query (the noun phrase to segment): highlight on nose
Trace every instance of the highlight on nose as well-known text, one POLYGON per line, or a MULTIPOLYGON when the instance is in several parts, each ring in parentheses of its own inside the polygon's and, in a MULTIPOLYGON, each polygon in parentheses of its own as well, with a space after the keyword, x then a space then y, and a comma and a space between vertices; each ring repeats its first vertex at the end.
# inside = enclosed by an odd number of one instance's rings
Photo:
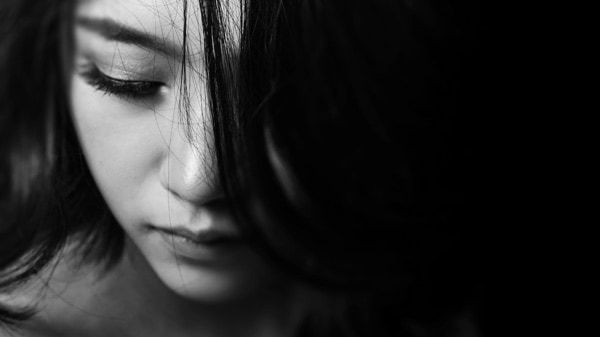
POLYGON ((184 131, 179 129, 171 131, 171 136, 167 141, 164 156, 162 160, 160 171, 160 178, 162 186, 179 199, 192 203, 206 203, 218 198, 221 194, 216 162, 215 156, 213 151, 211 137, 205 132, 205 137, 201 137, 191 140, 186 135, 184 131))

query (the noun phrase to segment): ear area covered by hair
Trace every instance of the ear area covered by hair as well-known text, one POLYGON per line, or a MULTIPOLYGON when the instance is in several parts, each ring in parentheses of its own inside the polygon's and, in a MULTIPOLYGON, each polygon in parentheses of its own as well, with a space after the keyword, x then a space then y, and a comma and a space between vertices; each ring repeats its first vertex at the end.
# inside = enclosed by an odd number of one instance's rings
MULTIPOLYGON (((71 16, 74 1, 47 1, 35 2, 6 0, 0 4, 0 105, 0 133, 3 139, 0 146, 0 291, 9 293, 42 271, 52 261, 71 235, 80 231, 91 222, 82 220, 81 215, 85 214, 86 219, 103 212, 101 205, 95 201, 83 208, 86 198, 72 191, 79 190, 86 196, 91 185, 79 184, 85 173, 85 166, 81 166, 81 152, 70 124, 66 90, 71 59, 71 16)), ((33 311, 3 306, 0 313, 0 323, 13 324, 28 318, 33 311)), ((105 245, 101 235, 97 233, 88 237, 96 245, 105 245)), ((120 236, 111 234, 109 247, 120 236)), ((88 225, 87 230, 94 232, 88 225)))
POLYGON ((280 254, 280 264, 316 284, 343 288, 338 281, 373 294, 391 294, 389 300, 404 304, 405 315, 418 307, 423 316, 416 320, 464 305, 471 295, 472 286, 480 281, 477 252, 481 252, 482 219, 488 218, 478 197, 484 188, 478 181, 485 178, 485 165, 478 156, 482 129, 476 126, 482 121, 481 107, 486 105, 481 69, 486 59, 477 59, 477 9, 466 2, 447 4, 435 2, 290 1, 273 10, 274 15, 260 20, 258 7, 250 4, 244 34, 240 56, 240 114, 249 120, 243 147, 248 150, 245 169, 237 182, 247 182, 245 190, 251 190, 256 202, 247 204, 262 211, 244 213, 257 221, 271 256, 280 254), (431 308, 438 304, 443 308, 437 313, 431 308), (425 301, 429 290, 435 299, 425 301), (453 289, 457 291, 455 297, 446 297, 453 289))

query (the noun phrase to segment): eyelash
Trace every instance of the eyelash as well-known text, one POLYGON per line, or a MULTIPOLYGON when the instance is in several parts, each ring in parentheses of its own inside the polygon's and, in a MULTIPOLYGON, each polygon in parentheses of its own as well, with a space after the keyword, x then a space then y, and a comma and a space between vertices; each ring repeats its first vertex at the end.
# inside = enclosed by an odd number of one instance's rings
POLYGON ((163 83, 152 81, 136 81, 124 80, 111 77, 103 73, 95 66, 94 66, 82 74, 87 83, 99 90, 111 95, 115 95, 122 98, 131 99, 143 99, 155 96, 163 85, 163 83))

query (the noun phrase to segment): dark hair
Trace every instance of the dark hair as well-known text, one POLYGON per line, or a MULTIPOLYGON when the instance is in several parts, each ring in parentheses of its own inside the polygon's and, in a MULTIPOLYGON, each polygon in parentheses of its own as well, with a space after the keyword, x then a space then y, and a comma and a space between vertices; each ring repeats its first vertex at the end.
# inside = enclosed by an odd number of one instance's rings
MULTIPOLYGON (((477 75, 480 60, 476 59, 478 9, 471 2, 398 1, 286 1, 269 4, 249 2, 239 58, 240 69, 238 111, 243 112, 237 137, 221 127, 221 153, 240 153, 234 162, 219 158, 233 195, 248 194, 248 200, 236 209, 243 209, 242 222, 252 218, 263 248, 281 267, 327 291, 328 302, 321 311, 337 322, 328 328, 320 325, 321 335, 396 335, 420 328, 434 335, 451 331, 450 327, 473 301, 480 276, 476 260, 482 224, 476 183, 480 173, 474 140, 480 105, 484 100, 477 75)), ((221 97, 213 97, 213 101, 228 102, 221 97)))
MULTIPOLYGON (((272 1, 242 1, 242 37, 239 51, 234 53, 227 39, 220 1, 201 0, 207 75, 220 178, 242 228, 266 259, 314 288, 316 308, 303 327, 303 336, 378 336, 451 334, 459 317, 474 303, 476 286, 481 285, 475 258, 482 220, 475 204, 477 170, 471 125, 478 107, 476 77, 477 8, 467 2, 450 4, 432 1, 330 1, 308 0, 272 1)), ((2 288, 19 283, 45 266, 71 236, 85 231, 87 256, 117 258, 124 238, 92 181, 68 117, 65 73, 69 68, 71 1, 39 2, 33 5, 13 0, 0 4, 0 71, 5 77, 0 83, 0 129, 8 141, 0 146, 0 212, 2 288)), ((3 308, 0 318, 7 321, 23 318, 3 308)))
MULTIPOLYGON (((0 146, 0 272, 0 289, 9 289, 24 282, 47 266, 64 246, 70 236, 81 233, 78 243, 84 257, 106 261, 109 265, 119 257, 123 239, 122 231, 111 216, 93 181, 85 163, 69 115, 67 92, 71 55, 71 26, 73 1, 44 1, 32 3, 14 0, 8 0, 0 4, 0 71, 3 75, 0 85, 0 131, 4 140, 0 146)), ((0 323, 10 323, 31 316, 32 310, 11 310, 0 306, 0 323)))
MULTIPOLYGON (((475 183, 480 173, 473 140, 479 104, 483 101, 476 72, 477 8, 468 3, 448 5, 429 2, 289 1, 271 3, 247 2, 239 59, 223 62, 228 53, 218 30, 206 41, 208 50, 217 46, 209 76, 214 114, 220 169, 230 196, 240 214, 240 221, 252 233, 265 255, 284 269, 327 293, 319 304, 324 317, 312 317, 306 326, 307 335, 382 335, 411 334, 419 328, 431 334, 448 333, 473 301, 480 278, 476 257, 482 227, 475 183), (231 65, 239 65, 237 79, 229 79, 231 65), (227 91, 234 82, 238 92, 227 91), (236 110, 227 102, 237 102, 236 110)), ((215 18, 206 17, 203 22, 218 22, 215 18)))

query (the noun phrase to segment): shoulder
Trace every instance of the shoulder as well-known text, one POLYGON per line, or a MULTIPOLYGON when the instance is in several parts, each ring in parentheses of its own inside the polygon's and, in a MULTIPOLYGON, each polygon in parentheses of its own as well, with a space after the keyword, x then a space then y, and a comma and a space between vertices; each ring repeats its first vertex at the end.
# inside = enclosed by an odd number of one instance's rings
POLYGON ((71 326, 84 326, 89 324, 91 315, 87 314, 93 306, 94 297, 99 296, 105 284, 110 278, 110 272, 106 273, 96 266, 82 263, 76 260, 76 252, 71 245, 66 247, 44 270, 16 289, 7 293, 0 293, 0 302, 9 308, 20 309, 33 309, 34 316, 20 324, 18 329, 0 328, 0 337, 18 337, 22 336, 33 337, 41 336, 45 337, 66 336, 64 331, 69 331, 71 326))
POLYGON ((118 336, 122 337, 137 336, 186 336, 196 327, 196 316, 187 310, 191 308, 190 304, 178 298, 164 286, 141 257, 130 254, 125 256, 108 271, 96 265, 79 263, 68 250, 50 267, 25 286, 10 294, 4 294, 4 303, 12 305, 33 305, 37 311, 35 315, 23 325, 24 336, 31 337, 73 337, 86 336, 91 337, 118 336))

